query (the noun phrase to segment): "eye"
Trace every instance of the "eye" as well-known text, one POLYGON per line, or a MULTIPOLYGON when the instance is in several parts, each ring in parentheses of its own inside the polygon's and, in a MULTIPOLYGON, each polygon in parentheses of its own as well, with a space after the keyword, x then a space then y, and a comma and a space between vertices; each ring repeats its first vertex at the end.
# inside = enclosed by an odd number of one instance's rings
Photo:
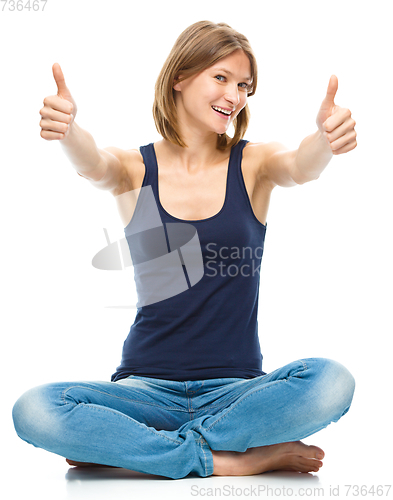
MULTIPOLYGON (((250 85, 244 82, 237 84, 243 89, 249 91, 249 90, 251 87, 250 85)), ((214 78, 218 79, 222 78, 223 80, 219 80, 217 81, 221 81, 221 82, 226 79, 227 78, 221 75, 216 75, 214 78)))

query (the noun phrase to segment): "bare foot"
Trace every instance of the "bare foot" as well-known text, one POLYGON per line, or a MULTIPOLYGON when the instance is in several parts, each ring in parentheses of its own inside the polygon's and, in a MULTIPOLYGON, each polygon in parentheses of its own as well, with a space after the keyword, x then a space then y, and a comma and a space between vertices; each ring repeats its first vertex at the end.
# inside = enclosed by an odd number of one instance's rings
POLYGON ((213 475, 229 476, 230 475, 238 476, 259 474, 264 472, 278 470, 287 470, 301 472, 317 472, 323 464, 319 459, 324 457, 324 452, 320 447, 306 445, 300 441, 296 441, 259 447, 249 448, 245 452, 225 451, 216 451, 212 450, 213 456, 213 475))
POLYGON ((118 468, 116 467, 106 465, 91 463, 83 462, 79 462, 67 459, 66 458, 66 462, 70 465, 72 466, 85 467, 103 467, 118 468))

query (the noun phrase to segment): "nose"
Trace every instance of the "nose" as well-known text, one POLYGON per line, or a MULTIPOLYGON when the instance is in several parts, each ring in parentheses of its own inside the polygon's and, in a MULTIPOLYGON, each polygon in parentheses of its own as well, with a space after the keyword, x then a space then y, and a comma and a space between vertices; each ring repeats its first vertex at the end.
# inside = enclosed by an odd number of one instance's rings
POLYGON ((226 90, 225 99, 229 102, 234 106, 236 106, 239 104, 240 100, 239 90, 237 84, 233 86, 228 86, 226 90))

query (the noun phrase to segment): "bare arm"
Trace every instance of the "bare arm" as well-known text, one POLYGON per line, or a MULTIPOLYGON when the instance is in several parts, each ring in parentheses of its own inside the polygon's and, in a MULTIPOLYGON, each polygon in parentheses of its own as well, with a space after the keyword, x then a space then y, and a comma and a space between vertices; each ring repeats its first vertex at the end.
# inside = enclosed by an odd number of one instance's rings
POLYGON ((106 190, 110 190, 114 196, 121 191, 127 181, 127 173, 125 167, 125 151, 115 147, 110 147, 102 149, 98 148, 91 134, 73 122, 69 133, 67 137, 60 141, 62 148, 79 175, 89 180, 95 188, 106 190))
POLYGON ((291 186, 317 179, 330 161, 333 155, 339 155, 353 150, 357 145, 355 127, 356 123, 349 109, 335 105, 334 100, 338 87, 338 78, 333 74, 329 81, 327 92, 319 110, 316 122, 319 130, 304 139, 297 150, 289 151, 280 143, 269 143, 266 148, 266 152, 264 168, 267 176, 274 184, 272 185, 291 186))
POLYGON ((106 172, 107 167, 106 163, 95 142, 91 134, 87 131, 83 129, 74 121, 69 127, 69 134, 60 141, 60 144, 64 152, 73 166, 81 176, 97 181, 101 179, 106 172))
MULTIPOLYGON (((265 146, 266 152, 266 161, 264 167, 267 177, 276 185, 288 187, 318 179, 320 175, 329 163, 334 154, 342 154, 332 150, 331 140, 318 129, 315 133, 308 135, 300 144, 297 150, 288 150, 281 144, 277 142, 270 143, 265 146)), ((343 147, 343 152, 351 150, 343 147)))
POLYGON ((296 154, 295 161, 296 169, 299 173, 300 178, 303 178, 305 182, 319 178, 319 176, 329 163, 333 156, 329 141, 324 137, 318 129, 315 133, 308 136, 301 142, 296 154))

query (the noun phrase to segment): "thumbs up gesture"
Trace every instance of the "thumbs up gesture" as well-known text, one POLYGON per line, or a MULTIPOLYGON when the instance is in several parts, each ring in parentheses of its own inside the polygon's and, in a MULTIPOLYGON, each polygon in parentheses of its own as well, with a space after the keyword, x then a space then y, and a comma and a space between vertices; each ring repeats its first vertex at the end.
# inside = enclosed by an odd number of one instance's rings
POLYGON ((39 111, 42 118, 40 122, 41 131, 40 136, 47 140, 61 140, 68 136, 77 112, 77 106, 68 88, 65 83, 64 75, 59 64, 55 63, 52 67, 53 75, 56 82, 58 93, 54 95, 46 97, 43 102, 45 106, 39 111))
POLYGON ((354 129, 356 122, 352 117, 349 109, 338 106, 333 102, 338 88, 338 79, 334 74, 330 78, 326 96, 322 102, 316 121, 319 130, 327 139, 333 154, 337 155, 345 153, 353 149, 357 146, 356 137, 357 135, 354 129))

